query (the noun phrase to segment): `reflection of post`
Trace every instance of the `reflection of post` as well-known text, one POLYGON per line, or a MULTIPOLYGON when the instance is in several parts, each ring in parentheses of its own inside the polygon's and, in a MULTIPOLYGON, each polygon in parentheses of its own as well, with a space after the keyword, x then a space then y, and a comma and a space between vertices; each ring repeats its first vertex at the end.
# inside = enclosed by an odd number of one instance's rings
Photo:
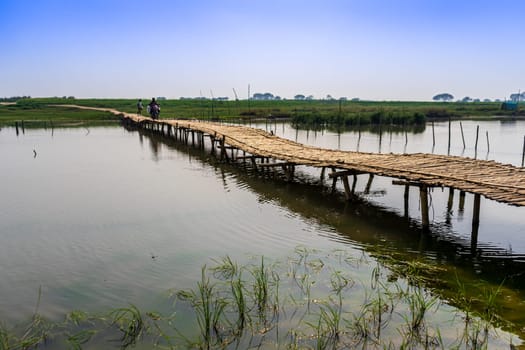
POLYGON ((380 118, 379 134, 379 138, 378 153, 381 153, 382 137, 381 120, 380 118))
POLYGON ((409 190, 410 186, 407 184, 405 185, 404 194, 404 212, 405 218, 408 218, 409 216, 409 190))
POLYGON ((391 151, 392 137, 393 132, 392 128, 392 124, 390 124, 389 127, 389 148, 391 151))
POLYGON ((477 243, 479 227, 480 205, 480 194, 475 194, 474 197, 474 201, 473 218, 472 223, 471 244, 471 249, 474 253, 475 249, 476 251, 477 243))
POLYGON ((420 196, 421 208, 422 222, 422 226, 425 231, 429 229, 429 222, 428 201, 428 189, 426 186, 422 185, 420 187, 420 196))

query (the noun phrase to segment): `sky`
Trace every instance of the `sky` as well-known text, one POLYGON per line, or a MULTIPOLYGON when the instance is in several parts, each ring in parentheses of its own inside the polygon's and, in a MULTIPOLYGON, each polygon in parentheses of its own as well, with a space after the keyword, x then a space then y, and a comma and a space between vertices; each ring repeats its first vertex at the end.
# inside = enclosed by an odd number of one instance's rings
POLYGON ((265 0, 0 0, 0 97, 27 95, 34 97, 71 96, 81 98, 218 97, 234 98, 234 89, 240 99, 246 99, 249 93, 268 93, 291 99, 297 94, 312 95, 316 98, 343 97, 370 100, 404 100, 425 101, 440 93, 451 93, 455 98, 506 99, 512 93, 525 90, 525 1, 515 0, 265 0))

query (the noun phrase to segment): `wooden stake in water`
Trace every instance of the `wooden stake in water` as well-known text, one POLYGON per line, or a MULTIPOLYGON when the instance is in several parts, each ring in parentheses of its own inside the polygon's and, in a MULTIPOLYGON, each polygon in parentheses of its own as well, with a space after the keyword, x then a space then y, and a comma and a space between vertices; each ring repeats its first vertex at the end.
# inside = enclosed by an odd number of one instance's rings
POLYGON ((479 137, 479 126, 478 124, 476 131, 475 149, 475 159, 477 155, 478 135, 479 137))
POLYGON ((448 124, 448 154, 450 154, 451 140, 451 118, 449 115, 448 124))
POLYGON ((486 131, 487 147, 487 153, 490 152, 489 136, 488 131, 486 131))
POLYGON ((407 145, 408 141, 408 128, 406 124, 406 119, 404 123, 405 124, 405 128, 404 126, 405 132, 405 146, 407 145))
POLYGON ((461 121, 460 122, 460 127, 462 139, 463 145, 463 149, 465 149, 466 148, 464 134, 461 121))
POLYGON ((421 210, 422 222, 423 230, 426 231, 429 229, 428 200, 428 190, 426 186, 422 185, 421 187, 420 185, 420 194, 421 210))
POLYGON ((524 167, 525 153, 525 135, 524 137, 524 142, 523 147, 522 158, 521 167, 524 167))
POLYGON ((432 120, 432 127, 433 143, 433 149, 435 145, 435 132, 434 127, 434 123, 432 120))

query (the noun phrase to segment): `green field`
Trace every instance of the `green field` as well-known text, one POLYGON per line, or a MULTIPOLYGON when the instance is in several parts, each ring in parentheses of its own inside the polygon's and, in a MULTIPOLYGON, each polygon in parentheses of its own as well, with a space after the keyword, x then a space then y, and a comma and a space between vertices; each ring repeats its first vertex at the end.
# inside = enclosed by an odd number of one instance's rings
MULTIPOLYGON (((315 100, 307 101, 288 100, 272 101, 258 101, 250 100, 228 101, 185 99, 187 100, 160 100, 161 118, 202 119, 213 120, 287 119, 298 125, 308 125, 323 126, 332 125, 345 126, 375 124, 388 124, 405 125, 422 124, 428 120, 455 118, 520 117, 525 116, 525 110, 513 111, 503 111, 499 102, 478 102, 472 103, 450 102, 415 102, 315 100)), ((19 100, 13 105, 0 105, 0 124, 11 124, 16 121, 37 122, 52 122, 57 124, 82 121, 86 122, 105 121, 115 119, 110 113, 73 109, 75 108, 55 106, 62 104, 73 104, 92 107, 113 108, 130 113, 136 112, 136 99, 76 99, 54 98, 29 98, 19 100)), ((143 99, 144 106, 150 99, 143 99)))

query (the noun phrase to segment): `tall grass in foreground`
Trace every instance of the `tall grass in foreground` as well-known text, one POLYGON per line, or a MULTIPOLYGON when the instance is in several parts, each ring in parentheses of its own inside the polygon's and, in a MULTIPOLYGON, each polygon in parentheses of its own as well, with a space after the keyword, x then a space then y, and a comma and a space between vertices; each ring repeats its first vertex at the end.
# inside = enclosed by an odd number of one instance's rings
MULTIPOLYGON (((68 314, 63 322, 52 323, 44 320, 35 310, 35 315, 26 326, 9 329, 0 326, 0 350, 12 349, 59 348, 81 349, 86 348, 110 348, 209 349, 283 348, 288 349, 507 349, 512 343, 513 336, 496 328, 494 316, 499 289, 487 289, 475 299, 483 306, 474 308, 464 286, 458 285, 458 299, 465 302, 465 311, 443 304, 439 298, 424 287, 423 280, 414 275, 411 279, 399 278, 390 270, 379 264, 373 267, 367 258, 337 251, 326 254, 300 247, 286 262, 272 262, 264 257, 253 257, 253 263, 239 265, 228 256, 216 261, 212 267, 204 266, 194 289, 173 291, 173 308, 162 313, 152 312, 145 313, 132 305, 116 309, 100 315, 91 315, 77 310, 68 314)), ((413 274, 425 268, 420 263, 405 270, 413 274)))

